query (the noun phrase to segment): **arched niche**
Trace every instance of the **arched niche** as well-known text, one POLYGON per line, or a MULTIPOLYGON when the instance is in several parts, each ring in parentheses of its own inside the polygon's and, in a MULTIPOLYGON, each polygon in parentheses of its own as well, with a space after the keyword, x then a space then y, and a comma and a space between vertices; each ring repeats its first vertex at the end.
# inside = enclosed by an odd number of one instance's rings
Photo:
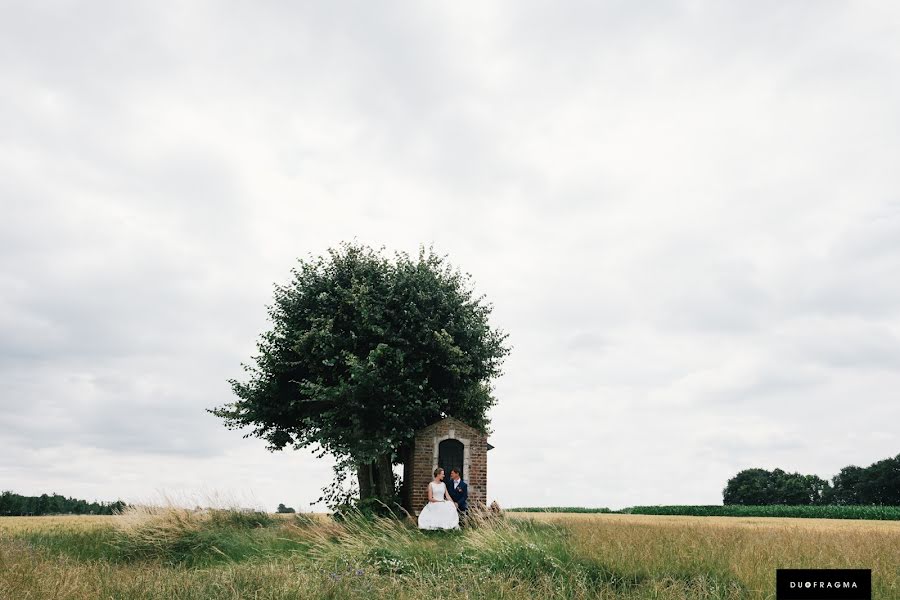
POLYGON ((455 469, 459 472, 461 477, 465 477, 464 469, 465 465, 465 445, 458 439, 449 438, 441 441, 438 446, 438 466, 444 469, 445 473, 445 479, 449 480, 450 469, 455 469))

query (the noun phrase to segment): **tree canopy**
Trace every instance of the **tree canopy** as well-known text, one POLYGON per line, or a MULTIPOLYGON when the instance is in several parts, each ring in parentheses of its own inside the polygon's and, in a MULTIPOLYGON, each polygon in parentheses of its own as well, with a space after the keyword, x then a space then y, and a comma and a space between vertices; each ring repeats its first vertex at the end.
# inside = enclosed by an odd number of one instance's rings
POLYGON ((900 455, 873 463, 867 467, 846 466, 829 482, 814 475, 803 475, 799 473, 787 473, 780 469, 768 470, 756 468, 743 470, 728 481, 723 493, 723 504, 763 505, 777 504, 900 505, 900 455))
POLYGON ((828 482, 814 475, 803 475, 799 473, 788 473, 780 469, 769 471, 762 469, 747 469, 739 473, 733 478, 729 480, 723 494, 723 504, 761 505, 774 504, 797 505, 821 504, 824 491, 828 482))
POLYGON ((505 344, 506 334, 490 326, 491 305, 474 293, 470 277, 453 268, 443 257, 423 248, 415 259, 399 251, 390 258, 383 251, 347 242, 323 256, 300 260, 288 285, 275 285, 274 303, 268 308, 272 328, 260 336, 252 365, 243 365, 248 379, 229 381, 238 400, 210 410, 230 428, 250 428, 248 435, 266 440, 271 450, 312 447, 356 467, 361 497, 391 498, 395 490, 391 465, 402 462, 417 429, 449 414, 485 431, 488 426, 487 411, 495 403, 490 382, 500 375, 502 361, 509 351, 505 344))

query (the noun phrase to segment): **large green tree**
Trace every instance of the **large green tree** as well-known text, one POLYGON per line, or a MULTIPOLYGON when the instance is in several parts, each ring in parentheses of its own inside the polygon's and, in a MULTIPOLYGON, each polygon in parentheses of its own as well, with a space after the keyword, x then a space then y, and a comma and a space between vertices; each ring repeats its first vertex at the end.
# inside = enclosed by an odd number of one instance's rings
POLYGON ((423 248, 415 258, 399 252, 391 257, 363 245, 346 243, 322 256, 299 261, 289 284, 275 286, 274 303, 268 308, 272 328, 261 335, 253 364, 244 366, 248 379, 229 381, 238 400, 210 410, 230 428, 251 428, 247 435, 266 439, 270 450, 312 448, 333 455, 340 465, 349 465, 355 471, 361 498, 393 499, 395 494, 394 464, 408 464, 414 431, 448 414, 486 431, 488 410, 495 402, 491 386, 509 349, 505 346, 506 334, 489 326, 491 306, 473 291, 470 278, 448 264, 445 258, 423 248))

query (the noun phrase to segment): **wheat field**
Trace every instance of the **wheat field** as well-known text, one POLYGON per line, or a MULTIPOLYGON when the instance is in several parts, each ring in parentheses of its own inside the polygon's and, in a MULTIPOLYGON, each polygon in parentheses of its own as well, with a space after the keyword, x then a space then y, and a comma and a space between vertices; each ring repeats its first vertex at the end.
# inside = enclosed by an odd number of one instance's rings
POLYGON ((325 516, 276 517, 264 514, 222 510, 202 513, 170 507, 155 510, 137 509, 116 517, 8 517, 0 519, 0 599, 271 599, 368 598, 415 599, 433 596, 464 598, 582 598, 680 600, 774 599, 775 568, 855 567, 873 569, 873 598, 887 600, 900 599, 900 522, 761 518, 655 516, 606 514, 508 514, 502 519, 484 520, 461 532, 422 532, 405 522, 353 520, 338 523, 325 516))
POLYGON ((538 514, 532 518, 563 524, 572 534, 573 544, 577 551, 624 572, 679 573, 707 572, 740 582, 750 598, 774 597, 774 575, 777 568, 872 568, 875 598, 900 599, 900 522, 748 517, 699 517, 624 515, 538 514))

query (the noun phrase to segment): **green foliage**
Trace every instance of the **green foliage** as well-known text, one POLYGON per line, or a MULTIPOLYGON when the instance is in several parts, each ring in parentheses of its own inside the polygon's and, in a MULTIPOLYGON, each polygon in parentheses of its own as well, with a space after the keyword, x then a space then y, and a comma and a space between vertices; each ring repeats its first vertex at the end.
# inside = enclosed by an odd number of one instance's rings
POLYGON ((860 492, 860 485, 865 476, 865 469, 857 466, 848 466, 843 468, 832 480, 832 485, 826 492, 826 501, 831 504, 848 505, 855 505, 862 504, 860 492))
POLYGON ((322 495, 310 505, 324 503, 330 510, 334 511, 341 507, 352 504, 355 499, 359 498, 358 480, 355 476, 356 465, 351 457, 342 457, 336 461, 333 467, 333 479, 322 491, 322 495))
MULTIPOLYGON (((344 244, 326 256, 299 261, 291 282, 275 289, 274 304, 268 309, 273 328, 261 336, 253 365, 244 365, 248 380, 230 382, 237 401, 210 410, 230 428, 250 428, 248 435, 266 439, 271 450, 312 447, 358 465, 380 460, 381 477, 390 478, 390 464, 401 461, 400 450, 412 440, 415 430, 449 414, 482 429, 487 427, 487 410, 495 403, 489 383, 500 374, 501 364, 508 351, 504 344, 507 335, 489 327, 490 305, 472 291, 469 277, 452 268, 442 257, 423 249, 415 259, 402 252, 389 259, 380 251, 354 244, 344 244)), ((384 488, 375 491, 384 498, 384 488)))
POLYGON ((0 492, 0 515, 9 516, 35 516, 55 514, 98 515, 111 515, 123 510, 127 506, 123 501, 105 502, 88 502, 84 500, 65 497, 54 493, 50 495, 46 494, 39 496, 23 496, 9 491, 0 492))
POLYGON ((798 473, 788 473, 780 469, 769 471, 762 469, 747 469, 739 473, 728 481, 723 493, 723 504, 737 504, 750 505, 773 504, 795 505, 810 504, 823 504, 823 495, 829 484, 824 480, 814 475, 802 475, 798 473))
POLYGON ((873 504, 900 505, 900 453, 896 456, 879 461, 863 469, 859 474, 859 479, 855 487, 857 502, 861 504, 873 504))
POLYGON ((773 504, 796 505, 900 505, 900 455, 876 462, 865 468, 854 466, 843 467, 830 483, 814 475, 804 475, 797 473, 787 473, 780 469, 768 470, 756 468, 743 470, 728 481, 723 493, 723 503, 727 505, 760 505, 773 504))
POLYGON ((685 505, 681 506, 637 506, 624 509, 618 512, 630 514, 663 515, 708 516, 763 517, 818 518, 837 519, 900 520, 900 506, 878 506, 800 505, 726 505, 692 506, 685 505))

